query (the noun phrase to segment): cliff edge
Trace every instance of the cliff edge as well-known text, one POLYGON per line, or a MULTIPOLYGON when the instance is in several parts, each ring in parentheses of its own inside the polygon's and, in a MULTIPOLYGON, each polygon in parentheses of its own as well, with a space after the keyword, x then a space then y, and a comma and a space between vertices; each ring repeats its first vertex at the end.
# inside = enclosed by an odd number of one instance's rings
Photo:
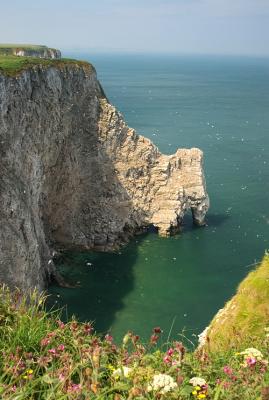
POLYGON ((185 212, 191 208, 195 224, 202 225, 209 205, 202 165, 203 153, 198 149, 180 149, 173 155, 163 155, 151 141, 138 134, 126 125, 120 113, 108 102, 97 79, 95 69, 88 63, 55 60, 45 64, 27 65, 10 76, 0 69, 0 204, 0 281, 26 289, 35 286, 42 289, 53 273, 52 249, 76 248, 81 249, 112 250, 127 240, 132 234, 153 223, 161 235, 168 235, 178 230, 185 212))
POLYGON ((247 347, 252 347, 265 342, 266 338, 268 339, 269 323, 269 287, 268 283, 269 277, 269 255, 267 251, 262 261, 253 271, 252 270, 240 284, 235 294, 215 316, 210 324, 200 336, 200 348, 207 351, 220 352, 235 350, 242 350, 247 347))

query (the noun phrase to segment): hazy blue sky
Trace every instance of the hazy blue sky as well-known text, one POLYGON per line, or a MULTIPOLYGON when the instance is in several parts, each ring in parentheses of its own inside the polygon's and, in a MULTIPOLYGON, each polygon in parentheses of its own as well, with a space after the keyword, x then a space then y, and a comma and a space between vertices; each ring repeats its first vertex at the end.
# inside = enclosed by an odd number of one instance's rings
POLYGON ((45 44, 65 49, 84 49, 101 52, 106 51, 152 52, 236 54, 263 55, 269 55, 269 0, 116 0, 48 0, 44 1, 32 0, 1 0, 0 42, 11 42, 45 44))

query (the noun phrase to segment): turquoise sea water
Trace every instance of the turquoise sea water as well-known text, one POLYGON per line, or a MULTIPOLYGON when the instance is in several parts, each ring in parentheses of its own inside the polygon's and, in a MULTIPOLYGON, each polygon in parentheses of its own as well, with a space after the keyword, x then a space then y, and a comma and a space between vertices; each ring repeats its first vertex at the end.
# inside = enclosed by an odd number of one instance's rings
POLYGON ((269 59, 199 57, 102 55, 76 54, 77 58, 89 59, 96 67, 99 78, 109 99, 123 114, 128 124, 142 134, 152 139, 163 153, 174 153, 178 147, 199 147, 204 151, 207 186, 211 201, 207 228, 192 228, 190 215, 186 217, 182 233, 171 238, 159 238, 154 232, 136 238, 118 253, 110 254, 84 253, 68 254, 60 268, 68 278, 75 282, 80 281, 81 287, 74 289, 51 287, 52 298, 61 306, 66 305, 67 315, 74 313, 81 319, 94 320, 96 329, 100 332, 110 331, 119 339, 129 328, 146 339, 154 326, 162 326, 165 336, 174 338, 185 328, 189 337, 200 332, 235 291, 237 285, 269 247, 269 59))

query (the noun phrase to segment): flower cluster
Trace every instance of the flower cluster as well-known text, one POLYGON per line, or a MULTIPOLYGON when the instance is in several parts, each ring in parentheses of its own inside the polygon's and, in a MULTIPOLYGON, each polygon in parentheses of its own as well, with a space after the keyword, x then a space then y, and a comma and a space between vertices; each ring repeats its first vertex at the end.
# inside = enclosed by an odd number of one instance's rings
POLYGON ((168 392, 172 391, 177 388, 177 384, 172 377, 166 374, 158 374, 153 376, 153 380, 152 381, 148 386, 147 388, 148 392, 153 391, 161 393, 159 394, 164 394, 168 392))
POLYGON ((190 379, 189 382, 194 388, 192 392, 193 396, 197 398, 198 399, 205 399, 207 395, 208 391, 208 386, 205 379, 198 377, 194 377, 190 379))

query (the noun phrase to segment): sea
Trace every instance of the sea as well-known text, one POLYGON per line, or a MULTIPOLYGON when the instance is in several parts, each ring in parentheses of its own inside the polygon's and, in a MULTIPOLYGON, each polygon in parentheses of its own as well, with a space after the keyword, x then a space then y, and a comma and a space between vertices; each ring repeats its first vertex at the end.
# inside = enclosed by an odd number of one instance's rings
POLYGON ((63 318, 69 318, 74 314, 80 321, 92 321, 98 333, 110 332, 118 343, 129 330, 140 336, 143 341, 147 341, 154 327, 162 327, 164 340, 187 338, 190 343, 195 343, 198 335, 208 324, 217 311, 233 296, 240 281, 255 267, 269 247, 269 59, 261 58, 220 56, 100 54, 70 52, 64 55, 90 61, 96 68, 98 76, 108 98, 123 115, 129 126, 135 128, 137 132, 151 139, 164 154, 172 154, 179 148, 199 147, 204 153, 204 168, 211 205, 207 217, 207 227, 197 228, 192 225, 191 214, 186 215, 181 233, 169 238, 162 238, 152 231, 132 239, 130 243, 114 253, 74 252, 65 254, 58 268, 69 281, 77 284, 77 288, 62 288, 52 285, 49 290, 51 303, 63 310, 63 318))

